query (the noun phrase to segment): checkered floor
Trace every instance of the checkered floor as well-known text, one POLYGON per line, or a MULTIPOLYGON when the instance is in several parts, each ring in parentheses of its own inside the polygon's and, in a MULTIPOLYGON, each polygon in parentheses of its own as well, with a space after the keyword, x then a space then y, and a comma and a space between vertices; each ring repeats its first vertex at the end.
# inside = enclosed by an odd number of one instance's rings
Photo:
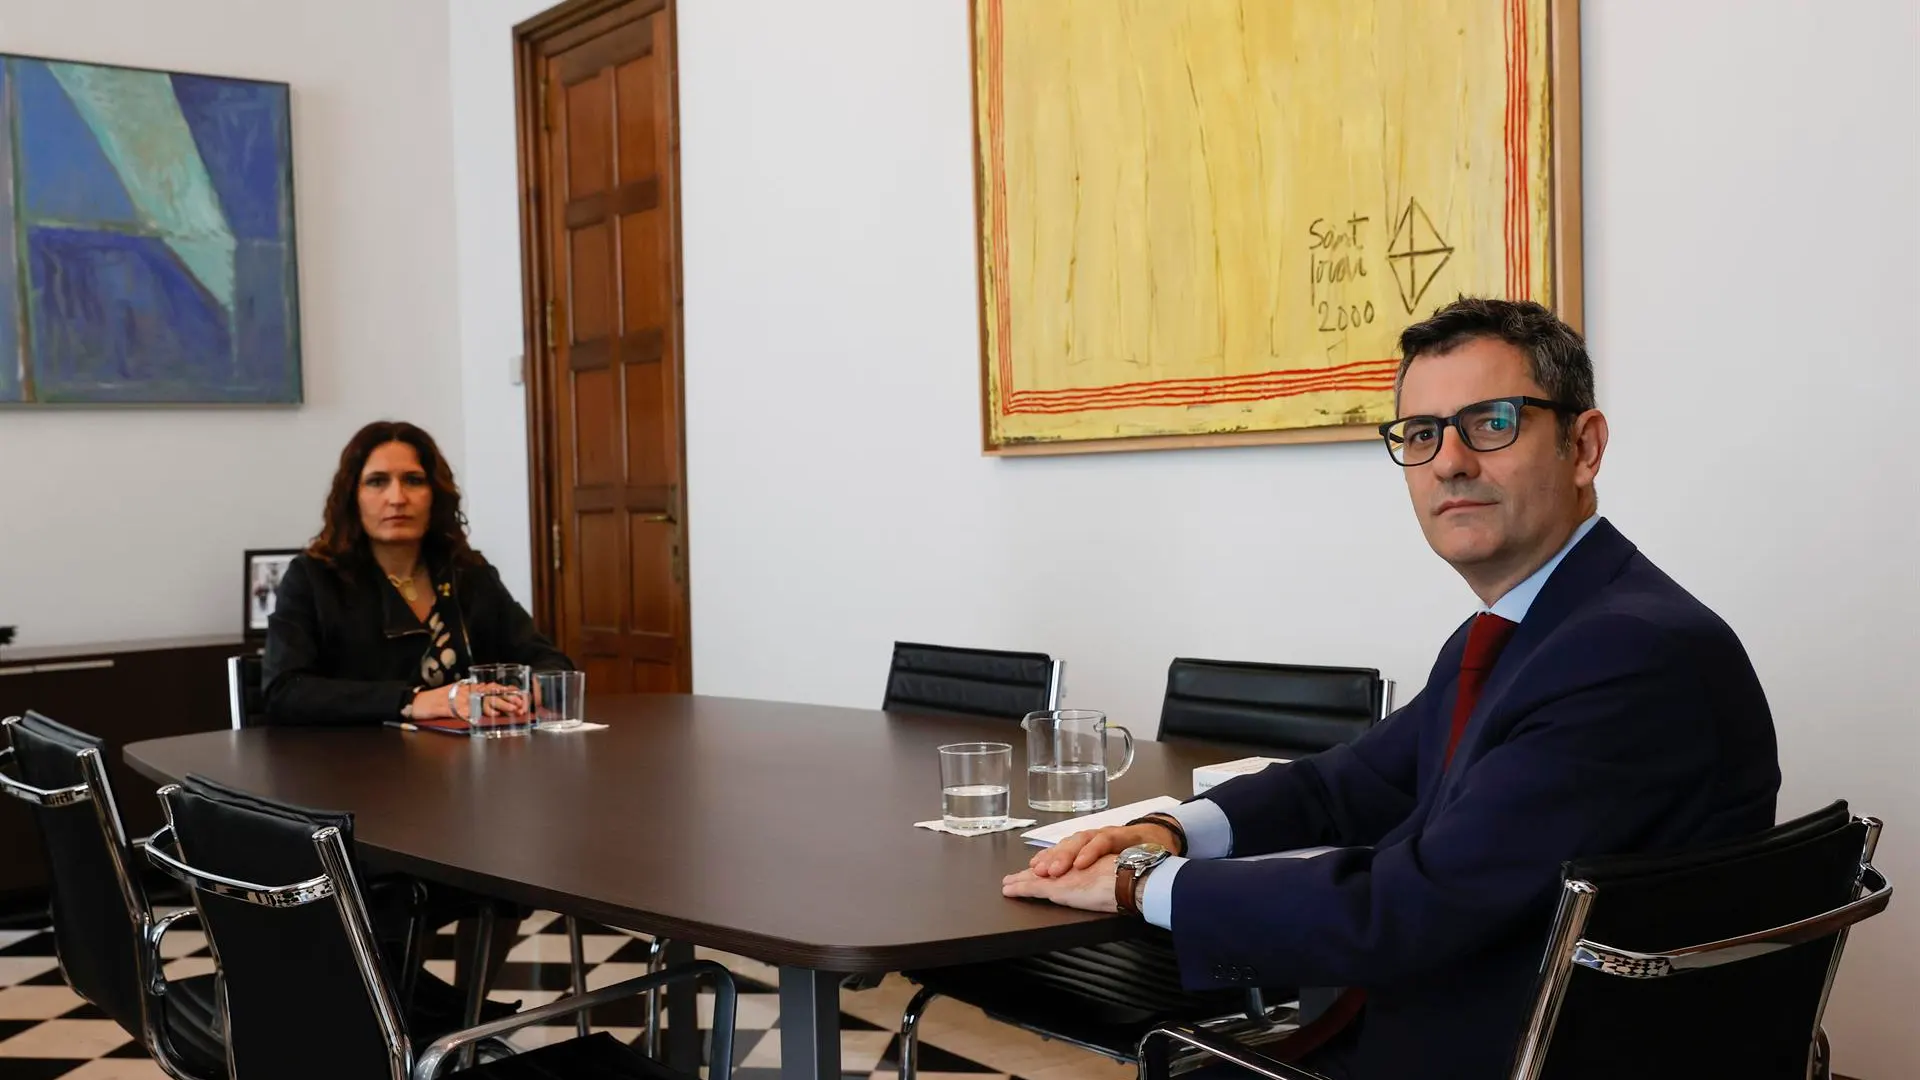
MULTIPOLYGON (((125 1031, 64 986, 49 930, 0 931, 0 1080, 164 1080, 164 1075, 125 1031)), ((924 1023, 920 1062, 922 1080, 1011 1080, 1016 1072, 1028 1080, 1118 1080, 1134 1073, 1110 1062, 997 1025, 962 1005, 937 1003, 924 1023)), ((897 1018, 912 988, 892 976, 879 989, 842 994, 842 1069, 845 1080, 894 1080, 897 1073, 897 1018)), ((740 1080, 779 1080, 777 972, 757 961, 701 950, 699 955, 724 963, 736 976, 739 992, 734 1076, 740 1080)), ((492 997, 534 1007, 561 997, 569 985, 567 940, 558 917, 543 911, 523 922, 492 997)), ((645 974, 647 942, 643 936, 590 926, 584 940, 590 989, 645 974)), ((167 974, 175 979, 209 972, 213 966, 201 934, 177 929, 162 941, 167 974)), ((642 1034, 643 1003, 635 999, 595 1010, 594 1026, 629 1042, 642 1034)), ((511 1040, 524 1050, 573 1036, 572 1023, 524 1029, 511 1040)), ((455 947, 449 926, 430 949, 429 969, 451 982, 455 947)), ((701 1027, 711 1025, 712 997, 700 997, 701 1027)))

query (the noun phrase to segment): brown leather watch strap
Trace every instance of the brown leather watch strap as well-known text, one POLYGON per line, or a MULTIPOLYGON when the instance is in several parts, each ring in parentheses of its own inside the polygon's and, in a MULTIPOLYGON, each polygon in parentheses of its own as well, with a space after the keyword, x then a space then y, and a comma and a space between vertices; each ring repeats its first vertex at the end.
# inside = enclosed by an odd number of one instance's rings
POLYGON ((1137 887, 1136 872, 1130 867, 1119 865, 1116 869, 1115 898, 1117 911, 1139 918, 1142 914, 1135 901, 1137 887))
POLYGON ((1172 835, 1175 842, 1170 849, 1174 855, 1184 856, 1187 852, 1188 843, 1184 828, 1177 818, 1164 812, 1156 812, 1134 819, 1126 824, 1130 825, 1151 824, 1167 829, 1172 835))

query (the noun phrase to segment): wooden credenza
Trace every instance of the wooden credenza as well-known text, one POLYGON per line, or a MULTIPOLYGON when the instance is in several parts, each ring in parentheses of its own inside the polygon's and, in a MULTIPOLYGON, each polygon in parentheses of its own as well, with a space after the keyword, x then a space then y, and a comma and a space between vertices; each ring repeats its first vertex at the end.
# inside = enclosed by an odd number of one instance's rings
MULTIPOLYGON (((73 646, 0 650, 0 718, 32 711, 106 740, 109 775, 130 835, 147 835, 161 825, 161 814, 152 783, 135 775, 121 761, 124 744, 150 738, 220 729, 229 726, 226 660, 246 648, 235 635, 73 646)), ((47 883, 41 843, 28 806, 0 796, 0 913, 40 901, 47 883)))

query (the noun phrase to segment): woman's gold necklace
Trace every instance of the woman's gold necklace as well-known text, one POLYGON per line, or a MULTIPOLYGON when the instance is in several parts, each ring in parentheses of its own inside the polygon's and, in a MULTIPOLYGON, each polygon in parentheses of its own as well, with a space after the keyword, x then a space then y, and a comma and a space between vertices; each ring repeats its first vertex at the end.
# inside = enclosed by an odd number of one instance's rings
POLYGON ((388 579, 400 592, 407 602, 412 603, 417 601, 418 597, 416 583, 417 571, 404 580, 397 575, 387 574, 388 579))

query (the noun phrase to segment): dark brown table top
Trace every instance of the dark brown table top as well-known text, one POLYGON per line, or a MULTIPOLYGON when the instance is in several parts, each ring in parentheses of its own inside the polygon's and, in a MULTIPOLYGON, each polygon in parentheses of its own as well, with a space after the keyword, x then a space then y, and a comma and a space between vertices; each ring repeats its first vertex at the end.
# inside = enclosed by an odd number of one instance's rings
MULTIPOLYGON (((296 804, 354 812, 357 843, 368 862, 513 900, 785 965, 848 973, 889 971, 1030 954, 1137 934, 1139 922, 1000 897, 999 880, 1035 853, 1014 831, 962 838, 910 827, 941 815, 936 746, 956 741, 1001 740, 1014 745, 1013 813, 1047 822, 1063 817, 1025 810, 1025 734, 1013 723, 708 697, 634 696, 597 699, 588 712, 609 730, 486 741, 382 728, 222 731, 129 744, 125 758, 141 774, 165 783, 191 773, 296 804)), ((1191 792, 1191 768, 1245 753, 1200 745, 1140 742, 1133 771, 1113 785, 1113 804, 1191 792)))

